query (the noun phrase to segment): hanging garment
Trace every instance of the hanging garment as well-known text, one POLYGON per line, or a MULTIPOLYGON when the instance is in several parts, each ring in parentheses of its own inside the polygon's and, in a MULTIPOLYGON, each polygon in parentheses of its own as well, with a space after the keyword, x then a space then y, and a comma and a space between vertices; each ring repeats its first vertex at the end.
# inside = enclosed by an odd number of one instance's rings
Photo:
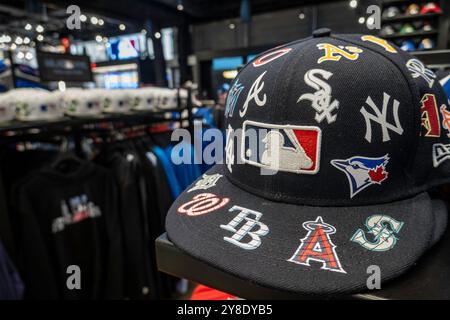
POLYGON ((26 296, 35 299, 110 299, 123 297, 123 258, 122 241, 115 182, 106 169, 87 162, 82 161, 75 170, 64 172, 49 166, 31 175, 15 187, 12 192, 14 213, 18 218, 20 232, 17 246, 21 254, 23 270, 22 274, 26 287, 26 296))
POLYGON ((24 290, 24 286, 20 277, 12 263, 9 258, 1 242, 0 243, 0 300, 17 300, 22 299, 24 290))

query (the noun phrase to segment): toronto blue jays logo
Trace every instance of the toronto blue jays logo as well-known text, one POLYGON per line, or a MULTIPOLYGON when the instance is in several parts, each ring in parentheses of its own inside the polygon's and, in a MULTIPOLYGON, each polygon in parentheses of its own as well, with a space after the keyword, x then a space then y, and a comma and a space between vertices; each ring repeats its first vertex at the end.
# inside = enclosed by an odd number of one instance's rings
POLYGON ((244 88, 244 87, 240 82, 239 84, 239 79, 236 79, 236 80, 233 85, 230 89, 227 96, 226 105, 225 116, 228 117, 232 117, 235 107, 236 104, 240 94, 244 88))
POLYGON ((374 158, 359 156, 355 156, 348 159, 339 159, 331 160, 332 165, 346 174, 350 188, 350 197, 353 198, 358 193, 370 186, 376 184, 380 184, 388 178, 388 173, 386 170, 386 166, 389 160, 388 154, 381 157, 374 158))
POLYGON ((244 163, 256 166, 276 172, 278 171, 291 172, 303 174, 314 174, 319 171, 320 159, 320 151, 321 131, 319 127, 305 126, 279 125, 263 123, 247 120, 245 120, 243 126, 241 157, 244 163))

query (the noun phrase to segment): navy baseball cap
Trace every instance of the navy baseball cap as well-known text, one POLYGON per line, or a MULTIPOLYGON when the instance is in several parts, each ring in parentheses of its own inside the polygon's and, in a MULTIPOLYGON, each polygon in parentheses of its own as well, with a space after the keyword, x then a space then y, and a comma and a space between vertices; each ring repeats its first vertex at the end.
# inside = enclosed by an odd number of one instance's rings
POLYGON ((378 266, 382 282, 394 278, 412 266, 425 251, 438 241, 445 229, 447 213, 446 207, 438 200, 431 200, 426 191, 430 188, 450 181, 450 109, 445 95, 433 72, 419 60, 383 39, 370 35, 332 35, 329 29, 318 29, 311 37, 274 48, 258 56, 241 69, 229 91, 226 104, 226 163, 216 165, 191 185, 173 204, 166 219, 166 229, 172 242, 187 253, 215 267, 237 276, 270 288, 308 294, 332 294, 356 292, 366 289, 369 267, 378 266))

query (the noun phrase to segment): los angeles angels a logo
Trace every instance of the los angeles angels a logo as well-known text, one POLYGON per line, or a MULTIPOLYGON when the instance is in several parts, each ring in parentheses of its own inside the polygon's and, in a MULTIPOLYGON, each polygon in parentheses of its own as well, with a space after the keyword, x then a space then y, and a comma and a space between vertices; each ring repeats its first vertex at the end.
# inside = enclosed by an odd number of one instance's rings
POLYGON ((315 221, 305 221, 302 225, 308 232, 302 240, 300 245, 294 254, 288 261, 307 266, 311 266, 309 261, 316 261, 322 263, 321 269, 343 273, 347 273, 342 267, 336 252, 336 247, 330 239, 330 235, 335 233, 336 229, 332 226, 324 222, 321 216, 318 216, 315 221))

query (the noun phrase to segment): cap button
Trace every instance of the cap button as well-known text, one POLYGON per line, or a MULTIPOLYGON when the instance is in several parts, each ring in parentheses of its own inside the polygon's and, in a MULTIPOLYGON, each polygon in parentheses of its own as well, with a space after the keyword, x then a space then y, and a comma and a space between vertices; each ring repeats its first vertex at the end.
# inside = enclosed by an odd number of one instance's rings
POLYGON ((312 34, 314 38, 321 37, 325 37, 330 36, 331 32, 332 31, 328 28, 322 28, 315 30, 312 34))

